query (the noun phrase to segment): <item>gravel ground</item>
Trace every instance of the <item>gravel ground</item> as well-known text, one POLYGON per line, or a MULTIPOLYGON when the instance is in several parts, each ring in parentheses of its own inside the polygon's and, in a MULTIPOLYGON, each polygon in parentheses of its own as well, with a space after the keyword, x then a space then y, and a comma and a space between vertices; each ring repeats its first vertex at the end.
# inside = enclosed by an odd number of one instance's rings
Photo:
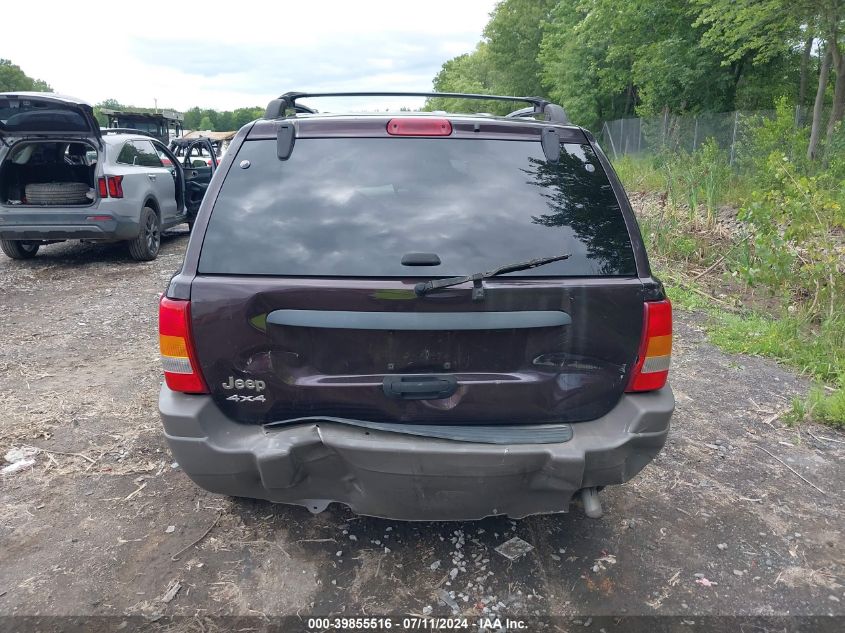
POLYGON ((537 613, 576 617, 590 615, 845 615, 845 563, 842 546, 845 435, 820 427, 787 428, 775 416, 808 387, 806 380, 768 360, 724 354, 706 342, 702 315, 678 312, 672 381, 678 401, 671 435, 663 454, 632 483, 604 491, 605 518, 589 521, 578 508, 565 515, 532 517, 517 522, 498 517, 472 523, 403 523, 356 516, 341 506, 314 516, 299 508, 213 496, 195 487, 173 463, 159 430, 155 400, 160 379, 156 335, 156 297, 178 266, 187 240, 184 232, 170 232, 155 263, 133 264, 122 247, 64 244, 46 247, 33 262, 0 261, 0 454, 25 446, 40 448, 29 468, 0 477, 0 615, 190 616, 195 623, 207 616, 415 613, 528 615, 537 613), (493 549, 516 535, 534 548, 512 562, 493 549))

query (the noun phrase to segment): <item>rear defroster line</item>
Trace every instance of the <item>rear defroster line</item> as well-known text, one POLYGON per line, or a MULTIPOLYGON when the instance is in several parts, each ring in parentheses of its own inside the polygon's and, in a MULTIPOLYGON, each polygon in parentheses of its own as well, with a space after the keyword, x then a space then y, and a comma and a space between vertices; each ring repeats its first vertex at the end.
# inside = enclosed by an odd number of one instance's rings
POLYGON ((420 425, 376 422, 334 417, 308 416, 264 424, 263 429, 270 434, 275 429, 287 428, 299 424, 320 422, 340 424, 379 431, 464 442, 501 445, 514 444, 550 444, 567 442, 573 438, 573 430, 571 424, 559 423, 524 425, 484 425, 472 426, 420 425))

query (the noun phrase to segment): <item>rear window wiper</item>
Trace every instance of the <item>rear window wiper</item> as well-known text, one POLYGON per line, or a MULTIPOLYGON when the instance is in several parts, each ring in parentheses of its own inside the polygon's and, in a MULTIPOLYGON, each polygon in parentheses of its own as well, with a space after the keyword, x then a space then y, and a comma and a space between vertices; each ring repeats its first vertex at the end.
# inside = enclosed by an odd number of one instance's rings
POLYGON ((483 280, 507 273, 522 271, 531 269, 551 263, 568 259, 572 254, 561 254, 554 256, 540 258, 528 261, 505 265, 495 270, 466 276, 449 278, 418 283, 414 289, 417 296, 421 297, 432 291, 472 281, 474 285, 472 295, 473 301, 484 300, 485 294, 483 280))

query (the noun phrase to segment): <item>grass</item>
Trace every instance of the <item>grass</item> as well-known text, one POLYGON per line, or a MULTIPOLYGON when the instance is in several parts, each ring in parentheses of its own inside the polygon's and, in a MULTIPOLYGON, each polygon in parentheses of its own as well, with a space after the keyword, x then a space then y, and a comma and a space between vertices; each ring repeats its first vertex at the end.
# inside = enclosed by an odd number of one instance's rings
POLYGON ((845 320, 838 315, 813 328, 804 317, 786 314, 779 319, 757 311, 729 312, 720 308, 709 299, 694 291, 695 284, 680 281, 670 275, 663 275, 669 281, 667 292, 674 306, 683 309, 704 311, 708 314, 707 331, 711 342, 727 352, 769 357, 795 368, 819 381, 805 399, 795 399, 786 420, 794 422, 810 419, 840 428, 845 428, 845 320), (838 387, 828 387, 825 383, 834 384, 838 387))
POLYGON ((754 312, 746 314, 720 314, 715 327, 710 332, 710 340, 725 351, 771 357, 799 369, 804 373, 826 382, 837 382, 845 373, 845 343, 843 339, 843 323, 837 318, 826 320, 817 328, 810 326, 800 317, 785 315, 778 319, 754 312))
MULTIPOLYGON (((707 330, 711 342, 725 351, 773 358, 800 371, 817 382, 807 397, 795 401, 786 419, 797 422, 810 419, 839 428, 845 428, 845 315, 845 310, 825 318, 809 315, 808 305, 793 297, 765 305, 734 311, 715 300, 705 283, 695 281, 683 273, 693 268, 704 269, 724 255, 722 266, 732 283, 723 284, 719 289, 728 291, 727 303, 745 305, 753 287, 729 275, 748 267, 748 247, 737 238, 732 242, 707 230, 713 226, 701 212, 692 212, 688 205, 689 197, 678 180, 665 172, 656 158, 625 156, 613 164, 628 191, 666 192, 666 208, 659 213, 640 218, 640 225, 658 275, 666 282, 669 297, 677 308, 699 310, 708 314, 707 330)), ((711 195, 710 206, 718 203, 739 206, 749 198, 754 185, 749 178, 731 175, 724 187, 711 195)), ((781 289, 758 287, 752 291, 758 297, 761 289, 775 295, 781 289)), ((719 271, 704 278, 721 280, 719 271)))

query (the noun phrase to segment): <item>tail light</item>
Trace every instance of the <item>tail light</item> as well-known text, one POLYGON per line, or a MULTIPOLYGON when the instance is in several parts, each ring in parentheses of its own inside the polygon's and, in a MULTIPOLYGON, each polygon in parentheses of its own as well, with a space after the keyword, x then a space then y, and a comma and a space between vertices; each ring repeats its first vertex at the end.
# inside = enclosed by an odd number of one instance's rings
POLYGON ((391 119, 387 124, 387 131, 389 135, 404 136, 449 136, 452 132, 452 126, 449 120, 437 118, 421 118, 399 118, 391 119))
POLYGON ((208 393, 208 389, 200 371, 192 341, 190 325, 190 302, 170 299, 163 296, 160 302, 159 317, 159 335, 161 356, 166 384, 171 390, 188 393, 208 393))
POLYGON ((122 183, 123 176, 106 176, 98 178, 98 184, 99 194, 101 198, 105 198, 109 197, 116 198, 124 198, 122 183))
POLYGON ((634 368, 627 392, 650 391, 660 389, 666 384, 671 358, 672 334, 672 308, 669 300, 644 303, 644 323, 643 334, 637 362, 634 368))
POLYGON ((106 177, 108 185, 109 196, 113 198, 123 198, 123 194, 122 183, 123 176, 108 176, 106 177))

